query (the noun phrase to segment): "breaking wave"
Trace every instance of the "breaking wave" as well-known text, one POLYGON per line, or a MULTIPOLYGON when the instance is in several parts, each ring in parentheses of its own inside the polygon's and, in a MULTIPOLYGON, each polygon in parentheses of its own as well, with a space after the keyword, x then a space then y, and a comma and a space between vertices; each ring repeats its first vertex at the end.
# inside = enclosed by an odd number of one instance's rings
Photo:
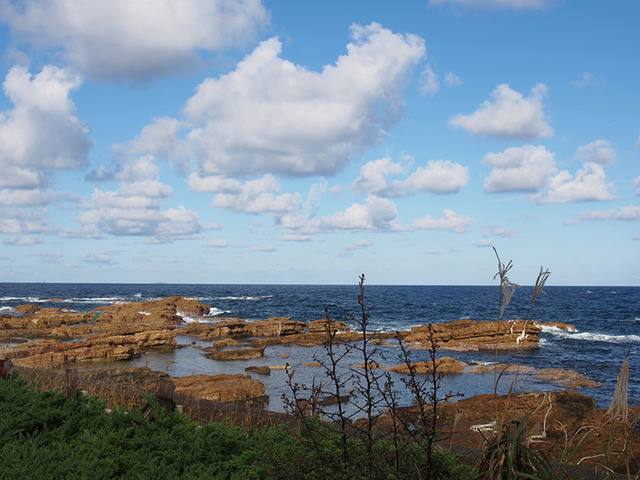
POLYGON ((613 343, 620 344, 635 342, 640 342, 640 336, 631 334, 627 335, 619 335, 589 332, 572 332, 564 331, 556 327, 543 327, 543 333, 548 333, 556 337, 568 339, 595 342, 613 343))

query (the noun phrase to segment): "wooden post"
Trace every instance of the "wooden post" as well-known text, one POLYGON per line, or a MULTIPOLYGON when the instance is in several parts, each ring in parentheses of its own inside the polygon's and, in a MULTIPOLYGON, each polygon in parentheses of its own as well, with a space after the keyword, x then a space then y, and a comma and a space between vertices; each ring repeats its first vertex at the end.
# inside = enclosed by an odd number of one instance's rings
POLYGON ((65 399, 68 399, 76 395, 78 383, 78 378, 76 370, 71 368, 65 368, 65 380, 64 389, 65 399))
POLYGON ((1 359, 0 360, 0 379, 5 380, 7 380, 9 377, 12 364, 11 360, 8 358, 3 358, 1 359))
POLYGON ((163 380, 159 383, 156 397, 160 407, 165 408, 168 414, 172 413, 175 407, 173 400, 173 394, 175 390, 175 384, 170 380, 163 380))

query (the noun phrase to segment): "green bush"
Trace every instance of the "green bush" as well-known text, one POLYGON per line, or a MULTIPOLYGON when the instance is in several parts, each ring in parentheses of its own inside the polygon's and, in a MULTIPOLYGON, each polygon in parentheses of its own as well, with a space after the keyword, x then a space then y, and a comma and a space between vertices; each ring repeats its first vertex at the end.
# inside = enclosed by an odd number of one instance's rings
MULTIPOLYGON (((163 480, 180 478, 191 479, 336 479, 333 462, 339 443, 331 430, 326 430, 319 449, 312 436, 303 434, 300 438, 284 427, 272 427, 247 431, 231 425, 217 423, 201 426, 179 413, 169 415, 155 404, 151 417, 145 419, 139 410, 114 409, 107 415, 105 404, 97 399, 78 396, 65 400, 61 393, 36 391, 14 373, 7 381, 0 381, 0 479, 66 479, 85 478, 100 479, 127 478, 163 480)), ((437 454, 436 478, 468 478, 469 467, 456 465, 455 458, 447 454, 437 454)), ((396 478, 391 446, 381 443, 376 454, 382 460, 379 478, 396 478)), ((359 478, 364 466, 364 454, 361 462, 357 455, 347 469, 352 475, 352 479, 359 478)), ((419 462, 411 465, 411 470, 402 471, 403 478, 421 478, 419 462)), ((359 441, 353 439, 349 447, 355 452, 363 448, 359 441)))

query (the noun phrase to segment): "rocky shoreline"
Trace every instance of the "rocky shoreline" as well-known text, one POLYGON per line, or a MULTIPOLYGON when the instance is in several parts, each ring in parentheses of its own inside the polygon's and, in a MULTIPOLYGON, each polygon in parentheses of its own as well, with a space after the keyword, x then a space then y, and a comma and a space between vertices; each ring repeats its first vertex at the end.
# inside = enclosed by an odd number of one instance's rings
MULTIPOLYGON (((362 339, 362 333, 351 331, 346 323, 319 319, 309 323, 293 320, 289 317, 276 317, 251 322, 237 318, 216 318, 216 323, 184 323, 183 316, 201 318, 209 313, 210 307, 190 298, 169 297, 155 301, 116 304, 81 313, 27 304, 16 307, 13 314, 0 314, 0 342, 10 345, 0 348, 0 360, 9 359, 15 366, 39 369, 58 369, 71 366, 79 370, 106 362, 111 365, 141 357, 142 353, 181 348, 176 340, 177 336, 188 336, 208 345, 200 347, 202 355, 216 362, 250 360, 268 355, 268 347, 276 345, 293 348, 322 345, 330 329, 337 342, 355 342, 362 339)), ((552 444, 568 431, 576 432, 585 426, 606 423, 602 412, 595 409, 595 401, 572 390, 600 385, 578 373, 560 368, 537 369, 514 364, 471 365, 442 355, 437 362, 437 371, 442 374, 473 375, 515 373, 532 376, 557 387, 572 389, 561 392, 531 392, 505 397, 480 395, 444 405, 443 415, 458 445, 479 446, 483 440, 482 425, 489 429, 495 410, 515 420, 527 417, 528 433, 536 442, 552 444)), ((400 339, 411 349, 430 349, 432 339, 437 342, 438 351, 502 351, 538 348, 542 324, 520 320, 497 322, 461 320, 452 322, 414 327, 410 331, 373 333, 370 340, 376 344, 391 346, 400 339)), ((252 373, 263 378, 271 372, 269 367, 253 367, 248 363, 245 374, 194 375, 172 378, 177 394, 222 402, 250 401, 258 404, 266 398, 263 380, 252 377, 252 373)), ((418 375, 429 374, 432 367, 431 362, 417 362, 411 366, 418 375)), ((375 365, 400 374, 408 374, 408 365, 375 365)), ((129 375, 154 376, 148 369, 129 369, 129 375)), ((572 325, 553 323, 554 328, 576 330, 572 325)), ((640 452, 640 439, 636 428, 633 439, 640 452)), ((166 375, 156 371, 158 379, 166 375)))

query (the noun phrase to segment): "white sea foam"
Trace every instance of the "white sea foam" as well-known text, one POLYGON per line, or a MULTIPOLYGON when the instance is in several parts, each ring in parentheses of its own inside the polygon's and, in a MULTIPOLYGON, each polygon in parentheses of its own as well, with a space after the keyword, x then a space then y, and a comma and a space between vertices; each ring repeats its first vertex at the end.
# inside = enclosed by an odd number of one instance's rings
POLYGON ((640 342, 640 335, 615 335, 602 333, 586 332, 570 332, 564 331, 556 327, 543 327, 543 332, 552 334, 554 336, 561 338, 588 341, 611 343, 623 343, 640 342))
POLYGON ((176 314, 181 317, 184 323, 190 323, 197 322, 197 320, 193 317, 189 316, 183 312, 177 311, 176 314))
POLYGON ((225 310, 221 310, 215 307, 210 307, 210 310, 207 316, 215 316, 223 314, 230 314, 231 312, 232 311, 225 310))
POLYGON ((231 296, 219 297, 219 299, 226 300, 242 300, 253 301, 266 299, 271 298, 274 296, 272 295, 267 295, 265 296, 231 296))
POLYGON ((540 325, 542 329, 542 332, 550 333, 554 333, 554 334, 559 332, 562 333, 566 333, 570 332, 574 333, 578 332, 578 330, 574 328, 568 327, 568 329, 566 330, 561 329, 555 326, 552 326, 540 325))
POLYGON ((0 312, 9 312, 15 310, 11 307, 7 306, 2 306, 4 307, 0 307, 0 312))

